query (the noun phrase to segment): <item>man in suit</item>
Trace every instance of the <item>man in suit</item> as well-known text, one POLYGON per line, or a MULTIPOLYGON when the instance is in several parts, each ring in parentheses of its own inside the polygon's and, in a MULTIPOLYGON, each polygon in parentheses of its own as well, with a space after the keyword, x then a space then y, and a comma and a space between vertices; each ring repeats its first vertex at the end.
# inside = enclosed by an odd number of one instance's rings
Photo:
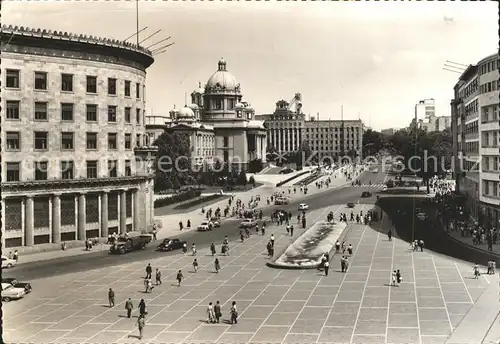
POLYGON ((125 306, 125 308, 127 312, 127 317, 130 318, 131 318, 131 313, 133 309, 133 304, 131 298, 130 298, 126 301, 125 306))

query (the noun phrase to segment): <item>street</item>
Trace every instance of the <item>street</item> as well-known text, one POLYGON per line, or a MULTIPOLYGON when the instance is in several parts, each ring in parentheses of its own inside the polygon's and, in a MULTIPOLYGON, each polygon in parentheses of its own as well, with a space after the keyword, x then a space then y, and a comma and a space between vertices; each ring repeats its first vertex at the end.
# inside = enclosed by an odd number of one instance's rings
MULTIPOLYGON (((148 248, 122 255, 109 254, 108 250, 100 252, 99 247, 94 248, 96 252, 83 255, 66 257, 22 264, 11 269, 3 271, 4 277, 14 277, 20 280, 30 280, 68 273, 79 272, 122 264, 147 260, 164 256, 168 257, 178 255, 180 252, 158 252, 154 250, 160 241, 150 243, 148 248)), ((302 198, 287 205, 277 206, 273 205, 263 207, 264 215, 269 216, 274 210, 279 209, 289 210, 296 215, 299 203, 308 203, 310 210, 318 209, 330 204, 345 204, 349 202, 357 202, 360 198, 362 192, 366 190, 374 192, 375 187, 348 187, 328 190, 302 198)), ((223 219, 221 227, 209 232, 201 232, 193 231, 183 234, 179 231, 177 238, 187 241, 189 247, 194 242, 199 249, 206 249, 213 241, 216 245, 221 243, 226 235, 230 240, 239 239, 239 226, 241 219, 223 219)), ((362 185, 371 183, 380 189, 385 175, 380 171, 377 173, 365 172, 359 178, 362 185)), ((376 199, 375 194, 370 198, 364 199, 359 202, 374 203, 376 199)), ((309 189, 316 188, 313 183, 309 189)), ((265 199, 260 203, 265 205, 265 199)))

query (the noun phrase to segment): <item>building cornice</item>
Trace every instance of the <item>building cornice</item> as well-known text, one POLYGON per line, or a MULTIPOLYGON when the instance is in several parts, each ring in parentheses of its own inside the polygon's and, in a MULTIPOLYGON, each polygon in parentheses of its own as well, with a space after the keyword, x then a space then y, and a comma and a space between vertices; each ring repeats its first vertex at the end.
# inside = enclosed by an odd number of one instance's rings
POLYGON ((126 64, 123 60, 128 60, 140 64, 144 70, 150 66, 154 61, 151 51, 140 46, 131 43, 105 38, 80 34, 75 34, 66 32, 28 28, 9 25, 3 25, 1 31, 2 51, 17 53, 30 53, 34 55, 47 55, 47 53, 37 53, 36 48, 61 50, 73 52, 75 56, 60 56, 53 52, 51 56, 80 58, 86 53, 90 55, 87 59, 93 54, 112 57, 117 64, 126 64), (19 46, 15 50, 13 46, 19 46), (23 47, 27 49, 18 48, 23 47))

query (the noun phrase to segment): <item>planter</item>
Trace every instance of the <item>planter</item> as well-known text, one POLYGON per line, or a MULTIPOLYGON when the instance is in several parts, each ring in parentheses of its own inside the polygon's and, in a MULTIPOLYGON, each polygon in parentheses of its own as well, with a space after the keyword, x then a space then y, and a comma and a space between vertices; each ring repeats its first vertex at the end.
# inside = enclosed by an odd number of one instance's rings
POLYGON ((317 222, 292 243, 275 261, 266 263, 271 267, 293 269, 307 269, 316 268, 320 265, 323 255, 333 250, 336 242, 340 237, 347 226, 344 222, 335 223, 321 222, 317 222))

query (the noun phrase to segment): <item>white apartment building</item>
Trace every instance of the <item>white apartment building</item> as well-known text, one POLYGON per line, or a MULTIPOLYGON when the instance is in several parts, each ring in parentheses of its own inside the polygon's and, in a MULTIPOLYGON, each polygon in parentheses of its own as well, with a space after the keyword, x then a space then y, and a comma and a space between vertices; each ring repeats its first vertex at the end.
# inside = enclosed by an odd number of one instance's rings
POLYGON ((461 76, 454 88, 456 98, 451 102, 452 116, 452 128, 455 159, 455 173, 458 191, 466 197, 468 210, 474 218, 484 219, 491 224, 499 225, 500 217, 500 190, 499 183, 500 177, 499 126, 499 54, 493 54, 468 67, 461 76))

